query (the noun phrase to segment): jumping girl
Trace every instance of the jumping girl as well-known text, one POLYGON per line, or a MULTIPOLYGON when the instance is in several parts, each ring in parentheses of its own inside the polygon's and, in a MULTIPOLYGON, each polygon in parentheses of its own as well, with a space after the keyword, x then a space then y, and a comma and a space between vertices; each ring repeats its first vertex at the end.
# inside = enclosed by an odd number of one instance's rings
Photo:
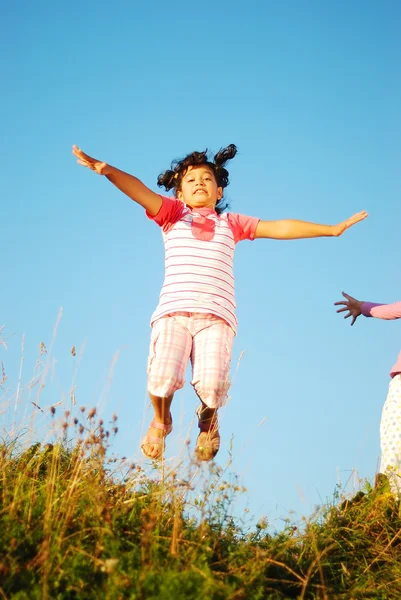
MULTIPOLYGON (((396 362, 390 370, 391 379, 387 397, 383 407, 380 426, 381 461, 379 475, 376 479, 380 486, 388 478, 391 492, 395 495, 401 495, 401 351, 396 362)), ((345 312, 344 318, 352 317, 351 327, 361 314, 367 317, 372 317, 387 320, 401 319, 401 301, 390 304, 379 304, 360 301, 343 292, 342 293, 346 300, 336 302, 335 306, 344 306, 336 311, 340 313, 345 312)))
POLYGON ((235 213, 224 213, 224 191, 229 182, 229 174, 225 167, 226 163, 235 156, 237 149, 233 144, 218 152, 211 161, 207 152, 193 152, 181 160, 172 161, 171 168, 158 177, 158 186, 174 192, 174 197, 166 197, 153 192, 137 178, 106 163, 92 158, 74 146, 73 153, 78 159, 78 163, 105 177, 125 194, 144 208, 148 217, 161 227, 165 246, 165 277, 158 305, 151 318, 152 329, 148 365, 148 390, 154 411, 154 417, 141 446, 143 453, 151 459, 158 459, 163 455, 166 437, 172 430, 172 418, 170 408, 174 393, 184 385, 184 374, 189 358, 192 364, 192 384, 200 400, 197 412, 199 431, 195 452, 199 460, 209 461, 214 458, 220 447, 217 412, 226 400, 229 387, 229 372, 233 341, 237 326, 233 271, 233 258, 236 242, 258 238, 293 239, 341 235, 347 228, 366 218, 367 213, 363 211, 337 225, 321 225, 295 220, 264 221, 235 213))

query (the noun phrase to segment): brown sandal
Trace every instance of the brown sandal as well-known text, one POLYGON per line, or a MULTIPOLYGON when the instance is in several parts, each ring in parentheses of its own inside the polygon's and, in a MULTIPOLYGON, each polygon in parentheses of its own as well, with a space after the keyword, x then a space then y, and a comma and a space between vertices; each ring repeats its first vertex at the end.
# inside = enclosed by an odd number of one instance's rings
POLYGON ((211 425, 211 419, 207 419, 203 422, 200 418, 200 411, 198 411, 198 426, 200 430, 197 440, 195 450, 195 455, 198 460, 208 462, 212 460, 217 454, 220 448, 220 437, 218 427, 218 421, 216 417, 211 425))

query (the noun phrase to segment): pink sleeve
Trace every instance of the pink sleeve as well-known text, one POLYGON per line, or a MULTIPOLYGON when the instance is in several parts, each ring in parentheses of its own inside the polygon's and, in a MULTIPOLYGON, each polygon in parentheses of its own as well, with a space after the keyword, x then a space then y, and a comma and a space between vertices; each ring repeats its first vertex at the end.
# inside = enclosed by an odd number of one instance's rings
POLYGON ((167 228, 175 223, 181 218, 184 206, 183 202, 175 198, 169 197, 161 196, 163 202, 159 211, 155 216, 150 215, 147 210, 146 213, 147 217, 152 220, 157 224, 164 229, 167 228))
POLYGON ((397 302, 392 304, 379 304, 367 302, 362 303, 362 314, 367 317, 372 317, 387 320, 392 320, 401 318, 401 302, 397 302))
POLYGON ((231 230, 233 231, 235 244, 243 240, 254 240, 256 228, 260 220, 259 218, 251 217, 240 214, 234 213, 228 213, 227 217, 231 230))

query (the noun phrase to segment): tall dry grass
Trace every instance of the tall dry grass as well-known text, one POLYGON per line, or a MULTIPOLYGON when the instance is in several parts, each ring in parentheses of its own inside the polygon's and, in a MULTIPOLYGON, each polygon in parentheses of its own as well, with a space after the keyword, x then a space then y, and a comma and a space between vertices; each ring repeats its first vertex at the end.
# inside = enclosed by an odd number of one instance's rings
POLYGON ((60 410, 51 405, 48 411, 48 433, 43 440, 27 445, 22 427, 5 432, 0 447, 0 598, 17 600, 92 599, 174 599, 258 600, 281 599, 397 599, 401 597, 401 521, 398 502, 384 490, 374 490, 366 482, 365 491, 352 502, 344 502, 339 490, 331 502, 312 518, 298 523, 288 523, 282 531, 274 531, 264 519, 252 526, 234 514, 234 503, 243 490, 235 478, 215 464, 210 464, 207 478, 200 488, 194 475, 199 466, 184 456, 185 466, 173 468, 163 463, 147 473, 142 467, 112 456, 111 449, 119 420, 114 416, 106 423, 91 409, 60 410))

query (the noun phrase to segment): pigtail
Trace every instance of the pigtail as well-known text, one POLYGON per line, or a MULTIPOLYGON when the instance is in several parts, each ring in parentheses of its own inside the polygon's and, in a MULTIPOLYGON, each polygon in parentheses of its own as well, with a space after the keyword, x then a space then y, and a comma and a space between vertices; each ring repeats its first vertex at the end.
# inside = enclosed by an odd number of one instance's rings
POLYGON ((218 153, 214 157, 214 161, 216 176, 219 184, 224 188, 228 186, 229 182, 229 174, 227 170, 223 167, 228 161, 235 157, 237 152, 237 148, 234 144, 230 144, 228 147, 220 149, 218 153))
POLYGON ((173 188, 175 187, 176 183, 177 176, 178 174, 173 170, 168 170, 158 176, 157 183, 158 187, 163 187, 168 191, 173 188))
POLYGON ((220 149, 214 157, 214 162, 217 167, 221 167, 225 166, 226 162, 234 158, 237 152, 237 148, 234 144, 230 144, 228 147, 220 149))

